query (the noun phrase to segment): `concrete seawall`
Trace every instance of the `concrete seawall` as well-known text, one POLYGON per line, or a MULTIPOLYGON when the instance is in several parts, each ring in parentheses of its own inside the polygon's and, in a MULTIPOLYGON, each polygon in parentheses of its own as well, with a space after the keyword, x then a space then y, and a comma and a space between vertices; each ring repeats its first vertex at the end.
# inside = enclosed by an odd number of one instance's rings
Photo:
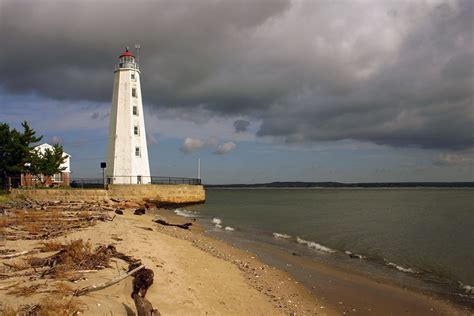
POLYGON ((143 185, 109 185, 108 189, 22 189, 12 189, 11 194, 12 197, 27 197, 38 200, 59 200, 63 201, 82 200, 103 200, 113 198, 136 201, 151 200, 163 203, 177 204, 194 203, 201 203, 205 201, 205 191, 202 185, 187 185, 183 184, 175 185, 159 185, 145 184, 143 185))

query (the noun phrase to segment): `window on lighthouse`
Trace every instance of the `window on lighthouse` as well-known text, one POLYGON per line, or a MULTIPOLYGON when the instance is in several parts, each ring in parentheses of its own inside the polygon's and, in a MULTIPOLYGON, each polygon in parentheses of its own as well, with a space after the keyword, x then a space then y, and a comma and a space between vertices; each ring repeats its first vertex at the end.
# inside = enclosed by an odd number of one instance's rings
POLYGON ((139 127, 138 126, 134 126, 134 135, 138 136, 139 134, 139 127))
POLYGON ((136 88, 132 88, 132 97, 137 97, 136 88))
POLYGON ((138 110, 137 106, 133 106, 132 110, 133 114, 133 115, 138 116, 138 110))
POLYGON ((131 79, 134 80, 135 80, 135 73, 132 72, 131 75, 131 79))
POLYGON ((141 155, 140 151, 140 147, 135 147, 135 155, 136 157, 140 157, 141 155))

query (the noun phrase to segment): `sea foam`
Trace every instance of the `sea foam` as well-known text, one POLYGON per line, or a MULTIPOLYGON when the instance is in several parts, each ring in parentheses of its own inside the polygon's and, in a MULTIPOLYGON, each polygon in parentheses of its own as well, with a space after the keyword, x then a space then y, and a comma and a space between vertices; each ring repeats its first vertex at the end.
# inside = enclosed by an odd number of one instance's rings
POLYGON ((227 231, 234 231, 235 229, 229 226, 226 226, 224 229, 227 231))
POLYGON ((393 267, 402 272, 407 273, 416 273, 413 269, 409 268, 406 268, 398 265, 394 263, 390 262, 386 260, 385 259, 386 265, 393 267))
POLYGON ((474 294, 474 286, 469 286, 471 285, 464 284, 461 282, 459 282, 460 288, 464 290, 465 293, 470 294, 474 294))
POLYGON ((198 217, 199 215, 199 213, 197 212, 190 211, 183 209, 176 209, 174 212, 176 215, 184 217, 198 217))
POLYGON ((303 244, 305 245, 309 248, 320 251, 329 253, 333 253, 336 251, 332 249, 321 245, 315 242, 309 241, 302 239, 299 237, 297 237, 297 243, 303 244))
POLYGON ((273 234, 274 238, 289 239, 292 237, 290 235, 278 233, 274 232, 273 234))
POLYGON ((215 227, 221 229, 222 227, 222 220, 218 218, 213 218, 212 221, 213 224, 215 224, 215 227))
POLYGON ((363 259, 367 257, 364 256, 359 254, 353 253, 350 251, 345 251, 345 255, 346 253, 350 258, 363 259))

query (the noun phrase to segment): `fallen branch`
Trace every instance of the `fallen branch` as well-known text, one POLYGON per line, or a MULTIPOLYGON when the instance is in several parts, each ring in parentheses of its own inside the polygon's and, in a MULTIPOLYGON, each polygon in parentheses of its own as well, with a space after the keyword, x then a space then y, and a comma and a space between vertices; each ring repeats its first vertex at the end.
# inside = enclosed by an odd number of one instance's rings
POLYGON ((192 226, 192 223, 178 224, 172 224, 160 219, 158 219, 153 222, 155 222, 162 225, 167 226, 173 226, 178 227, 184 229, 189 229, 190 226, 192 226))
POLYGON ((140 266, 124 274, 118 276, 106 282, 89 286, 86 287, 78 290, 74 293, 74 296, 78 296, 83 295, 87 293, 100 290, 115 284, 121 281, 136 272, 146 267, 144 266, 146 265, 140 265, 140 266))
POLYGON ((48 270, 50 268, 38 268, 31 270, 32 269, 25 270, 19 271, 21 272, 4 273, 0 273, 0 280, 2 280, 12 278, 22 277, 27 276, 31 277, 36 275, 41 276, 41 275, 43 272, 48 270))
POLYGON ((99 207, 105 210, 110 211, 114 211, 117 209, 115 208, 102 205, 99 205, 99 207))
POLYGON ((19 284, 20 284, 20 282, 16 282, 16 283, 11 284, 0 287, 0 290, 5 290, 15 286, 19 284))
POLYGON ((100 271, 98 270, 76 270, 73 272, 80 273, 94 273, 100 271))
POLYGON ((28 250, 24 251, 10 254, 2 255, 0 255, 0 259, 8 259, 24 255, 34 252, 36 251, 34 250, 28 250))

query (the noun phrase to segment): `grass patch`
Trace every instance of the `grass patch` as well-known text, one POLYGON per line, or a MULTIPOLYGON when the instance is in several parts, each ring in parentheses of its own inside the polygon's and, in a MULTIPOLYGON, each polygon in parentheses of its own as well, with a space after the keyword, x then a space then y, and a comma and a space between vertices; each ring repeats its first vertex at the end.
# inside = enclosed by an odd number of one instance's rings
POLYGON ((10 200, 10 196, 8 191, 2 190, 0 190, 0 203, 4 203, 10 200))

